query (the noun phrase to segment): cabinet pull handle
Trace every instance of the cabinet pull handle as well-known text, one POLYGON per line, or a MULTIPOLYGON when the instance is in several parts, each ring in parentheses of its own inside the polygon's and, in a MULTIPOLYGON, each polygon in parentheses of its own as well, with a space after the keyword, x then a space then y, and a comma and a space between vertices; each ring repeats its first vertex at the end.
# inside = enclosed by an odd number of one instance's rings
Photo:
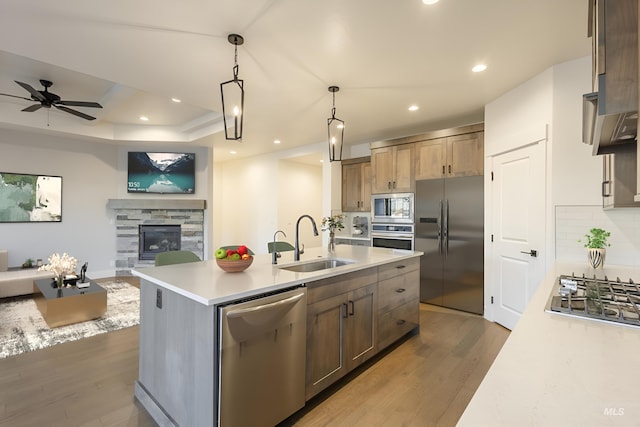
POLYGON ((448 173, 451 174, 451 165, 448 165, 448 173))
POLYGON ((348 316, 348 311, 347 304, 345 303, 343 303, 342 306, 344 309, 344 313, 342 317, 345 318, 349 317, 348 316))
POLYGON ((406 291, 406 289, 404 288, 399 288, 395 291, 398 293, 402 293, 406 291))
POLYGON ((351 308, 349 315, 353 316, 355 313, 355 308, 354 301, 350 300, 349 303, 349 304, 351 308))
POLYGON ((393 181, 393 186, 394 190, 396 187, 396 183, 397 182, 393 181))
POLYGON ((442 175, 445 175, 446 171, 445 173, 445 165, 442 165, 442 175))
POLYGON ((400 326, 406 323, 406 321, 402 319, 400 319, 396 321, 396 325, 400 326))
MULTIPOLYGON (((611 195, 611 193, 605 191, 605 187, 611 183, 611 181, 610 180, 606 180, 602 182, 602 189, 601 194, 602 192, 602 197, 610 197, 611 195)), ((610 188, 609 189, 610 191, 610 188)))
POLYGON ((398 269, 402 269, 407 267, 404 265, 400 265, 395 267, 398 269))

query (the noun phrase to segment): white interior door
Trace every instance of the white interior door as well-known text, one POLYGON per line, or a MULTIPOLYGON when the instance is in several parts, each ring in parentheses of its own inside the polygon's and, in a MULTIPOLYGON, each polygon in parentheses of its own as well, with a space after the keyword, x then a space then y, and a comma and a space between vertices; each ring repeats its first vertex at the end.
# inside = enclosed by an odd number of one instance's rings
POLYGON ((545 247, 545 142, 541 141, 503 154, 492 157, 493 182, 491 187, 492 193, 492 226, 493 242, 491 246, 492 271, 491 288, 494 313, 494 321, 512 330, 545 273, 544 256, 541 252, 545 247))

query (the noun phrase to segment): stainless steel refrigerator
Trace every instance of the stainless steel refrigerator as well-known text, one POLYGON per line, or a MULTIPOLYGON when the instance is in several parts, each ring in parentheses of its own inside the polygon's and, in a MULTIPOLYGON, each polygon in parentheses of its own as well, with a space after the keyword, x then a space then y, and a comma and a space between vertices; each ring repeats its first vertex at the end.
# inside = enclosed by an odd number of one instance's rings
POLYGON ((421 258, 420 299, 423 302, 479 314, 483 314, 484 226, 483 219, 484 205, 483 176, 471 176, 417 181, 415 201, 415 249, 425 253, 421 258))

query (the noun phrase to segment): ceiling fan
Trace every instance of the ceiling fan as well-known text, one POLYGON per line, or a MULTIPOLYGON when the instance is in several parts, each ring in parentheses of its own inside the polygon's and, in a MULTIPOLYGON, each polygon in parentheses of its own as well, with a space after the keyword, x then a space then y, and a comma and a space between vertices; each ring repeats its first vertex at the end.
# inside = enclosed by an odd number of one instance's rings
POLYGON ((94 117, 73 109, 66 107, 71 106, 97 108, 103 108, 100 104, 95 102, 71 101, 61 100, 60 96, 48 91, 48 88, 54 84, 50 81, 41 79, 40 82, 45 89, 41 91, 36 90, 30 85, 26 83, 14 81, 30 93, 31 98, 1 93, 0 95, 39 102, 39 104, 35 104, 23 109, 22 111, 29 112, 33 112, 38 110, 43 107, 48 108, 54 107, 58 109, 87 120, 94 120, 94 117))

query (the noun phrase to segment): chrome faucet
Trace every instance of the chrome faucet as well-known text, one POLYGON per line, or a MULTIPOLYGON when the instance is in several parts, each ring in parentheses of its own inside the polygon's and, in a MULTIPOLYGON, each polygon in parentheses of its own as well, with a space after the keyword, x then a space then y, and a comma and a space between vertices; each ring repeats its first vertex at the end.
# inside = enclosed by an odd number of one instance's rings
POLYGON ((318 232, 316 224, 313 218, 309 214, 304 214, 297 219, 296 226, 295 244, 294 249, 294 261, 299 261, 301 252, 299 246, 299 225, 301 220, 306 217, 311 221, 313 228, 314 236, 318 236, 318 232))
POLYGON ((276 238, 278 233, 282 233, 285 238, 286 234, 281 230, 277 230, 274 234, 273 238, 272 257, 272 264, 277 264, 277 258, 281 256, 280 253, 277 252, 276 247, 276 238))

